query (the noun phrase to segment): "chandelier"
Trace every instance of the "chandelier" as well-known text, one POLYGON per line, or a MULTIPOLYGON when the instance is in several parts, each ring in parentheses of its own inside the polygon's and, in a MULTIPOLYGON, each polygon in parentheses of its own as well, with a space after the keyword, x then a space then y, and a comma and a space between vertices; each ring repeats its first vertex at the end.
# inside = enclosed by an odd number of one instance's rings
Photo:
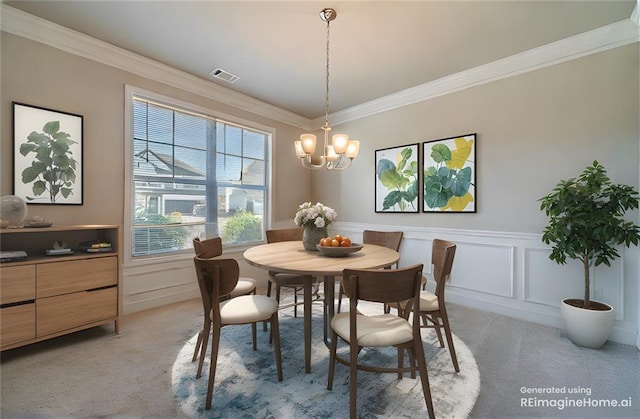
POLYGON ((359 154, 359 141, 355 140, 350 140, 348 135, 344 134, 333 134, 331 144, 329 144, 329 131, 332 130, 328 120, 329 110, 329 70, 330 22, 336 18, 337 14, 335 10, 331 8, 324 8, 320 13, 320 18, 327 23, 326 32, 326 68, 325 111, 325 123, 322 129, 324 132, 324 137, 323 154, 315 164, 311 158, 315 151, 317 138, 314 134, 307 133, 300 136, 300 140, 295 141, 295 149, 297 157, 301 159, 302 165, 307 168, 315 170, 324 167, 328 170, 342 170, 348 168, 353 160, 359 154))

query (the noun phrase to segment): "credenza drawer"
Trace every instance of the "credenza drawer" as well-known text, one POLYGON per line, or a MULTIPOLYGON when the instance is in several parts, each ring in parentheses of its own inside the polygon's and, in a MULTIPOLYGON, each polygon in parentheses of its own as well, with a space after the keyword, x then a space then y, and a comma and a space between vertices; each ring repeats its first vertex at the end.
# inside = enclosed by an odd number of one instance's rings
POLYGON ((40 264, 37 265, 37 283, 36 292, 37 298, 42 298, 92 289, 118 284, 118 274, 117 257, 109 257, 97 258, 40 264))
POLYGON ((30 303, 7 307, 0 309, 0 339, 2 347, 19 342, 35 338, 35 303, 30 303))
POLYGON ((35 265, 24 266, 4 267, 0 268, 0 304, 5 304, 31 300, 35 299, 35 265))
POLYGON ((53 333, 100 321, 117 316, 118 287, 90 291, 86 291, 44 298, 37 300, 37 338, 53 333))

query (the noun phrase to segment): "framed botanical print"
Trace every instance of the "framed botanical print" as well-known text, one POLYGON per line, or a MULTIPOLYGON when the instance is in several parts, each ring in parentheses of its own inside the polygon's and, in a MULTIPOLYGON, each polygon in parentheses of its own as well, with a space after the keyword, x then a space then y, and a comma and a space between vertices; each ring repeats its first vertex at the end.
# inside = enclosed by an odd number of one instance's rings
POLYGON ((436 140, 423 143, 423 212, 438 213, 448 212, 475 213, 477 204, 475 155, 476 145, 476 133, 436 140))
POLYGON ((30 204, 60 204, 83 205, 83 117, 79 115, 13 102, 14 177, 13 194, 20 197, 30 204))
POLYGON ((412 144, 382 149, 375 151, 375 212, 386 213, 419 213, 419 144, 412 144))

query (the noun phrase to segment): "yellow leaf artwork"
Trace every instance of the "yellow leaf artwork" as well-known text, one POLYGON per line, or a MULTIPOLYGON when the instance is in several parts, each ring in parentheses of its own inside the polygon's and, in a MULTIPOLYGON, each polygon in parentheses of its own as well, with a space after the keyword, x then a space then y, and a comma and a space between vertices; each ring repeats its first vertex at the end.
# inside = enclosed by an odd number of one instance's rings
POLYGON ((454 140, 456 149, 452 150, 452 156, 451 160, 447 161, 446 164, 450 169, 462 169, 467 161, 472 150, 474 139, 467 140, 463 137, 459 137, 454 140))
POLYGON ((464 196, 460 197, 453 196, 448 201, 446 206, 441 208, 442 211, 446 211, 450 209, 452 211, 463 211, 469 203, 474 201, 473 197, 468 191, 464 196))

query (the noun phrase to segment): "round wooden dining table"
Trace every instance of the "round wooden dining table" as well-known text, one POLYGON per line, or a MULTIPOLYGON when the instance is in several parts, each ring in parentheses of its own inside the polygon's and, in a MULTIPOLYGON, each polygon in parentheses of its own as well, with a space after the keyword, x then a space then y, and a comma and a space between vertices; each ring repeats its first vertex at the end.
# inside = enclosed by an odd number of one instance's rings
POLYGON ((285 241, 259 245, 244 251, 244 258, 250 265, 268 270, 272 272, 302 275, 304 279, 304 329, 305 351, 305 370, 308 374, 311 370, 310 352, 311 354, 312 288, 314 277, 321 279, 324 284, 324 337, 327 342, 327 326, 330 322, 335 312, 335 277, 342 275, 344 269, 365 269, 384 268, 392 265, 398 261, 400 253, 387 247, 369 244, 364 244, 361 250, 342 257, 333 257, 325 256, 317 251, 306 251, 301 241, 285 241))

